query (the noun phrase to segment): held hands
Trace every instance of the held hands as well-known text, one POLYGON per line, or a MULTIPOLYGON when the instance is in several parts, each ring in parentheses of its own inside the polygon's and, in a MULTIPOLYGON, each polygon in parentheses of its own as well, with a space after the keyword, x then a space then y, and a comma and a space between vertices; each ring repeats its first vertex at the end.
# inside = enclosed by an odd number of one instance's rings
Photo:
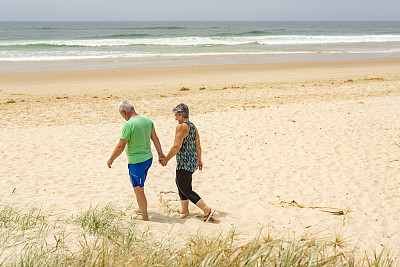
POLYGON ((162 157, 159 161, 161 165, 165 167, 167 165, 168 161, 165 157, 163 159, 162 157))
POLYGON ((158 159, 159 163, 163 166, 166 166, 168 162, 168 161, 163 153, 159 155, 159 161, 158 159))
POLYGON ((158 161, 160 164, 161 159, 166 157, 165 156, 162 152, 160 155, 159 153, 159 157, 158 161))

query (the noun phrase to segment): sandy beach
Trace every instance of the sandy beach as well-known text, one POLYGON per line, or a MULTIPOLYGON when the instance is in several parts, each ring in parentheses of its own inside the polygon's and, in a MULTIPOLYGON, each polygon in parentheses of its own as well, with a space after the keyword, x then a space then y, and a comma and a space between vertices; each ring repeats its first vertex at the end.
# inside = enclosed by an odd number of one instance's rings
POLYGON ((137 206, 127 169, 127 160, 124 154, 117 159, 111 169, 107 169, 106 163, 119 138, 124 120, 118 112, 118 103, 124 99, 132 100, 138 112, 152 118, 165 154, 172 145, 176 124, 171 109, 181 102, 188 104, 191 113, 190 118, 198 128, 202 141, 204 169, 194 174, 194 188, 209 206, 217 208, 214 222, 205 224, 196 215, 201 213, 194 205, 190 206, 192 216, 181 220, 170 211, 179 207, 179 198, 174 179, 175 159, 164 168, 155 163, 150 170, 145 186, 149 207, 150 222, 138 222, 142 228, 148 227, 157 237, 171 231, 178 238, 184 238, 197 232, 212 233, 227 232, 235 226, 239 240, 251 240, 262 226, 277 234, 314 235, 323 238, 331 238, 340 232, 348 243, 361 249, 390 247, 393 252, 400 253, 400 171, 400 58, 382 58, 383 59, 317 61, 281 63, 132 68, 70 71, 0 73, 0 179, 0 204, 14 207, 39 206, 46 212, 66 216, 86 210, 90 207, 111 202, 123 207, 130 205, 137 206))

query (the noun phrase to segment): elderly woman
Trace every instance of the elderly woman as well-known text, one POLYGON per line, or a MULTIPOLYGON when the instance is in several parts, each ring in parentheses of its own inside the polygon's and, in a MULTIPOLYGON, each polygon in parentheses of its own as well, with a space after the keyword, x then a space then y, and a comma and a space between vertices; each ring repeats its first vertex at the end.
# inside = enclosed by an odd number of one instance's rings
POLYGON ((197 129, 192 122, 189 121, 189 109, 187 105, 181 103, 172 110, 175 115, 175 118, 178 122, 176 129, 174 144, 165 158, 160 159, 160 163, 164 166, 166 166, 169 160, 176 155, 177 166, 176 169, 176 182, 178 189, 182 207, 181 214, 189 214, 189 200, 202 210, 204 213, 204 221, 208 222, 214 213, 215 209, 208 207, 197 193, 192 190, 192 175, 196 169, 202 170, 203 165, 201 159, 201 153, 200 138, 197 129))

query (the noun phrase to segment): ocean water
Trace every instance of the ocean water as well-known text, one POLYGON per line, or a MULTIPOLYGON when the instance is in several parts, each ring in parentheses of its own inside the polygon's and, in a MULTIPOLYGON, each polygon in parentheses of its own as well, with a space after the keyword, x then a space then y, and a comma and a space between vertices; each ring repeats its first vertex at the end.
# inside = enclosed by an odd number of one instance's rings
POLYGON ((393 54, 400 53, 400 22, 0 22, 0 62, 21 62, 99 59, 142 58, 153 57, 157 58, 170 57, 210 56, 219 55, 306 55, 329 54, 343 55, 354 54, 393 54))

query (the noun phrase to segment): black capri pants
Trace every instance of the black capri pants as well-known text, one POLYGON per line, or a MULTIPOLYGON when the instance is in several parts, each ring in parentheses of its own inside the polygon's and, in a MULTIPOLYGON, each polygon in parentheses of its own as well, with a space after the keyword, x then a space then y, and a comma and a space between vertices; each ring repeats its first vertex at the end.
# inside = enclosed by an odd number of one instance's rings
POLYGON ((176 171, 176 183, 179 193, 180 199, 183 200, 187 200, 189 199, 192 203, 196 204, 201 198, 200 197, 197 193, 192 190, 192 175, 193 173, 186 170, 180 169, 176 171))

